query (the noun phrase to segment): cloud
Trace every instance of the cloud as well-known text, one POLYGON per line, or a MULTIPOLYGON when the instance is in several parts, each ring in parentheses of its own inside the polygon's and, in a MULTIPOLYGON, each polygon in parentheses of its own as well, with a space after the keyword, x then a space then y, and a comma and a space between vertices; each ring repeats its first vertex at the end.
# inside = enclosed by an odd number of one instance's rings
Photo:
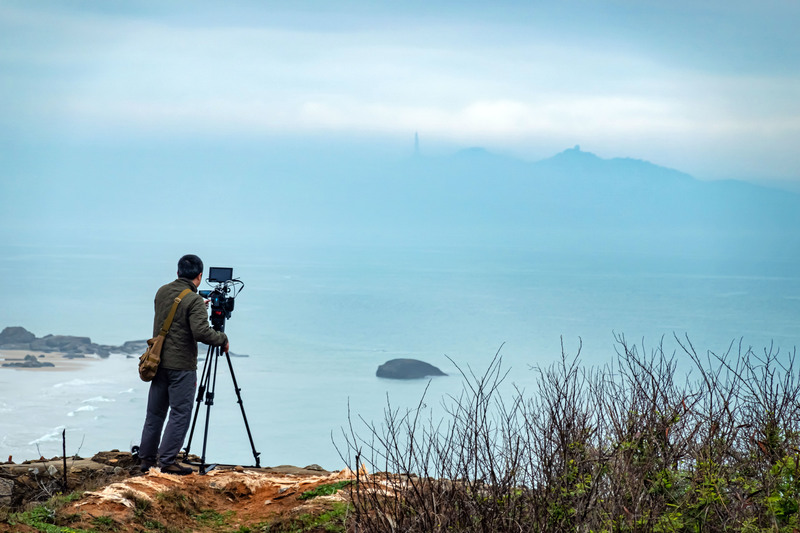
MULTIPOLYGON (((489 143, 498 146, 553 142, 602 146, 617 154, 671 158, 680 165, 678 154, 722 153, 726 143, 734 153, 748 153, 745 143, 762 145, 761 160, 783 158, 782 173, 798 158, 769 150, 798 140, 800 76, 793 70, 766 69, 734 70, 721 42, 709 35, 703 61, 688 61, 678 28, 694 14, 715 12, 712 4, 697 10, 635 7, 625 1, 612 3, 608 10, 543 7, 528 19, 484 12, 474 4, 452 16, 409 9, 396 19, 373 9, 338 17, 329 8, 326 15, 250 8, 214 19, 207 3, 191 18, 169 10, 117 12, 1 6, 0 11, 0 80, 0 121, 8 130, 35 129, 67 135, 74 132, 110 136, 134 133, 180 135, 294 133, 380 133, 391 135, 420 131, 426 136, 470 144, 489 143), (642 23, 664 19, 649 35, 642 23), (713 57, 727 67, 713 68, 713 57)), ((742 38, 750 42, 761 27, 781 30, 759 15, 742 38)), ((703 41, 699 23, 691 22, 684 37, 698 48, 703 41)), ((723 20, 746 20, 747 11, 739 4, 723 20)), ((731 43, 731 53, 741 49, 743 43, 731 43)), ((753 154, 747 168, 758 168, 753 154)), ((728 40, 733 26, 725 25, 728 40)))

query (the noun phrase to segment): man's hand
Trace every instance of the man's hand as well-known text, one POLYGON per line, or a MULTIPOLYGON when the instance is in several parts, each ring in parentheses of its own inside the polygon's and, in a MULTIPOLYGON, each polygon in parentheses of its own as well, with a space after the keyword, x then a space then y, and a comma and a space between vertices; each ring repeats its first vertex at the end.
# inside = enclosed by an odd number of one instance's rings
POLYGON ((228 352, 229 354, 229 342, 226 342, 226 343, 223 349, 223 352, 227 354, 228 352))

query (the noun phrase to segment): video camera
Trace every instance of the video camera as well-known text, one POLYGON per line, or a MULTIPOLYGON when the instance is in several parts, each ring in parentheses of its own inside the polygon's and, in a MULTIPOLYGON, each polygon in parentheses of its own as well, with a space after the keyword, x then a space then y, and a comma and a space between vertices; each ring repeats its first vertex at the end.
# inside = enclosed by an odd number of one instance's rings
POLYGON ((233 279, 233 268, 225 267, 210 267, 208 276, 205 281, 210 284, 216 283, 216 286, 211 290, 202 290, 198 292, 201 296, 210 300, 211 308, 211 322, 214 329, 223 332, 225 320, 230 318, 231 314, 234 309, 234 299, 243 288, 244 284, 240 279, 233 279))

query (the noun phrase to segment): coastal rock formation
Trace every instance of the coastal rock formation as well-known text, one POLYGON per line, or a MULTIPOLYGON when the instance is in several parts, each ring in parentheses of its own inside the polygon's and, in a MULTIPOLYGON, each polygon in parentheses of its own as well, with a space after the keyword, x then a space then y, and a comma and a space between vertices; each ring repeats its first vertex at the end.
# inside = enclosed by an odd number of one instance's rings
POLYGON ((55 365, 49 362, 39 361, 37 357, 31 354, 27 354, 24 358, 22 362, 3 363, 2 366, 5 367, 32 368, 50 367, 54 367, 55 365))
POLYGON ((30 343, 36 339, 35 335, 24 328, 16 326, 17 327, 6 327, 0 334, 0 346, 24 346, 28 348, 30 343))
POLYGON ((432 376, 446 376, 446 374, 436 367, 420 360, 412 359, 401 359, 390 360, 379 366, 376 372, 377 377, 392 379, 417 379, 432 376))
MULTIPOLYGON (((127 341, 120 346, 100 345, 92 342, 89 337, 61 335, 49 335, 39 338, 24 328, 17 326, 4 328, 0 334, 0 350, 28 350, 42 353, 62 353, 65 359, 79 359, 91 355, 96 355, 102 358, 108 358, 111 353, 127 355, 128 358, 140 356, 147 348, 147 340, 141 340, 127 341)), ((55 365, 48 362, 36 360, 34 355, 32 361, 19 359, 5 359, 10 362, 0 366, 9 367, 35 368, 55 365)), ((208 346, 198 343, 198 353, 202 355, 199 360, 203 361, 208 346)), ((250 357, 245 354, 239 354, 231 352, 230 357, 250 357)))
POLYGON ((4 328, 0 335, 0 349, 15 350, 28 350, 48 353, 53 352, 61 352, 72 355, 89 354, 95 354, 101 357, 108 357, 111 352, 131 354, 143 352, 147 341, 130 341, 120 346, 101 345, 91 342, 90 337, 84 337, 61 335, 48 335, 38 339, 34 334, 19 326, 4 328))
POLYGON ((122 353, 131 354, 138 354, 143 353, 147 348, 147 340, 138 340, 136 341, 128 341, 118 348, 122 353))
POLYGON ((59 335, 47 335, 42 338, 37 338, 30 342, 30 349, 38 351, 49 352, 55 351, 69 353, 98 353, 93 350, 91 339, 88 337, 82 337, 59 335))

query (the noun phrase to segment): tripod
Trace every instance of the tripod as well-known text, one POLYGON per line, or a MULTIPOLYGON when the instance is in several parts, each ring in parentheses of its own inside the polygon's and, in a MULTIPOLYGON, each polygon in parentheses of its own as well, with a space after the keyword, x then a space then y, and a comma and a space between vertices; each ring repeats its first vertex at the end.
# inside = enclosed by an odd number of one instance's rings
MULTIPOLYGON (((211 408, 214 403, 218 363, 222 353, 220 346, 209 346, 198 387, 198 394, 196 400, 196 406, 188 441, 184 453, 184 461, 195 466, 199 466, 201 476, 217 466, 217 464, 210 464, 206 462, 206 454, 211 408), (202 452, 200 463, 187 462, 201 403, 204 399, 206 407, 202 452)), ((231 360, 228 352, 224 353, 232 379, 235 391, 255 461, 255 467, 260 468, 260 452, 256 451, 243 403, 231 360)), ((224 322, 213 326, 215 330, 224 331, 224 322)))

